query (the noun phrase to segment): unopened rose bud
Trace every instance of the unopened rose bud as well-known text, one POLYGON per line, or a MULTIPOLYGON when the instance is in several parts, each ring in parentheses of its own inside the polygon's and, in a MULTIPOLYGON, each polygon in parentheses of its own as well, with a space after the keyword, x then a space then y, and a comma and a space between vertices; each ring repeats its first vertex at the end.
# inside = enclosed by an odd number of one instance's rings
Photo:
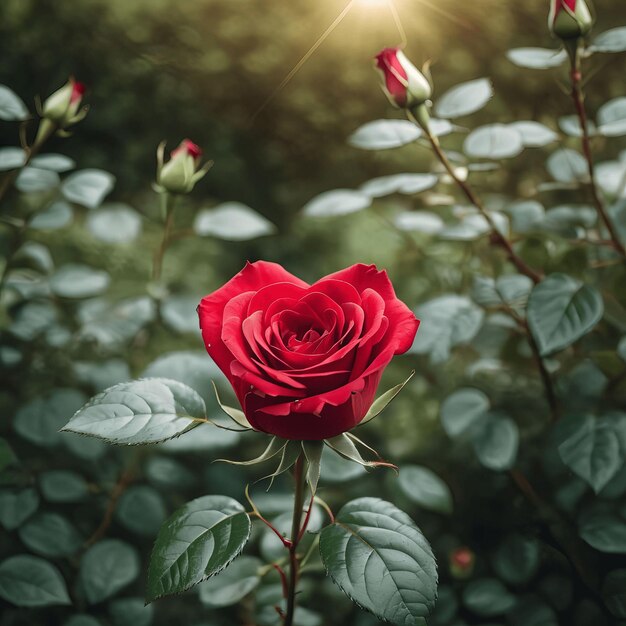
POLYGON ((87 107, 80 108, 85 90, 85 86, 71 77, 66 84, 47 98, 43 104, 42 117, 52 122, 62 129, 74 124, 83 119, 87 112, 87 107))
POLYGON ((382 77, 382 86, 385 93, 393 105, 399 108, 413 108, 424 104, 432 95, 432 87, 427 77, 411 63, 399 48, 384 48, 376 57, 376 67, 380 70, 382 77))
POLYGON ((550 30, 553 35, 561 39, 566 40, 577 39, 589 33, 593 24, 593 19, 585 0, 550 0, 550 9, 548 21, 548 25, 550 30))
POLYGON ((157 152, 157 183, 161 190, 179 194, 190 192, 198 181, 205 176, 213 162, 207 162, 201 167, 202 150, 194 143, 188 139, 184 139, 180 144, 171 154, 170 160, 164 163, 164 154, 165 142, 160 145, 157 152))
POLYGON ((475 560, 475 555, 473 551, 466 547, 460 547, 450 552, 449 557, 449 565, 452 576, 458 579, 462 579, 471 576, 474 568, 475 560))

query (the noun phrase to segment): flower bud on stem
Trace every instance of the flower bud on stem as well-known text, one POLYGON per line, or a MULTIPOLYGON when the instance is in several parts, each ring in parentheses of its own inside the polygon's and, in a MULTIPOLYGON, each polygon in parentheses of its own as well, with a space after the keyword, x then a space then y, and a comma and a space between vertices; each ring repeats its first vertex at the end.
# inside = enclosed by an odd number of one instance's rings
POLYGON ((486 220, 491 230, 492 241, 506 251, 508 257, 518 270, 536 283, 541 281, 542 275, 533 269, 520 257, 515 252, 510 241, 499 231, 493 219, 471 187, 464 181, 459 178, 441 147, 438 139, 432 132, 428 123, 428 112, 423 110, 426 105, 422 105, 413 109, 407 110, 408 118, 422 128, 430 143, 436 156, 448 173, 470 202, 486 220))
POLYGON ((581 141, 582 151, 587 164, 589 180, 589 188, 591 192, 592 200, 598 215, 609 234, 611 247, 626 258, 626 248, 620 239, 617 231, 605 207, 597 187, 595 179, 595 170, 590 141, 586 111, 584 101, 584 93, 582 83, 581 55, 580 40, 577 40, 570 45, 566 45, 570 60, 571 94, 579 121, 581 129, 581 141))

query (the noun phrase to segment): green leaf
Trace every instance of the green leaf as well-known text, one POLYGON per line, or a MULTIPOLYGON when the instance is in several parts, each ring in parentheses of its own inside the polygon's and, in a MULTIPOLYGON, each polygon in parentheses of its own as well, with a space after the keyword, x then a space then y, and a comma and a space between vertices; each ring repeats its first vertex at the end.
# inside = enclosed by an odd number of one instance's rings
POLYGON ((619 97, 606 102, 598 111, 597 115, 598 123, 598 132, 603 135, 609 137, 622 136, 626 134, 626 97, 619 97))
POLYGON ((514 585, 524 585, 535 575, 539 567, 539 544, 536 540, 525 537, 519 534, 511 534, 505 538, 496 551, 493 560, 493 567, 498 576, 508 583, 514 585))
POLYGON ((567 53, 563 50, 558 50, 535 47, 527 47, 523 48, 518 48, 509 50, 506 56, 511 62, 520 67, 535 69, 548 69, 559 66, 567 59, 567 53))
POLYGON ((79 264, 66 264, 58 269, 50 279, 50 288, 55 295, 65 298, 90 298, 101 294, 108 289, 110 282, 110 275, 106 271, 79 264))
POLYGON ((597 36, 592 43, 590 50, 594 52, 614 53, 626 51, 626 27, 617 27, 604 32, 597 36))
POLYGON ((149 602, 168 594, 179 593, 220 572, 242 551, 250 535, 251 523, 247 514, 238 502, 226 496, 204 496, 188 503, 172 515, 161 528, 152 553, 148 574, 147 598, 149 602))
POLYGON ((473 442, 476 455, 483 466, 494 471, 501 471, 509 469, 515 464, 519 442, 519 433, 516 423, 510 418, 499 413, 489 412, 473 434, 473 442))
POLYGON ((618 472, 622 464, 619 439, 609 419, 597 419, 592 416, 588 415, 577 420, 577 427, 572 431, 568 432, 568 437, 558 447, 559 454, 563 462, 578 476, 584 480, 598 493, 618 472))
POLYGON ((626 569, 618 569, 610 572, 605 578, 602 589, 602 594, 606 605, 613 615, 619 618, 626 618, 626 569))
POLYGON ((27 488, 20 491, 14 492, 7 490, 0 491, 0 524, 7 530, 13 530, 17 528, 32 515, 38 509, 39 503, 39 496, 36 490, 32 488, 27 488))
POLYGON ((55 503, 69 503, 79 501, 85 498, 89 491, 88 486, 84 478, 79 474, 75 472, 66 470, 49 470, 41 474, 39 478, 39 484, 42 495, 47 501, 55 503))
POLYGON ((435 109, 437 115, 442 118, 455 118, 471 114, 479 110, 485 106, 493 96, 493 88, 490 80, 486 78, 481 78, 458 85, 445 92, 442 96, 438 98, 435 109))
POLYGON ((559 135, 552 129, 538 122, 532 121, 518 121, 508 125, 520 134, 524 147, 542 147, 559 140, 559 135))
POLYGON ((379 619, 400 626, 424 626, 435 605, 437 584, 437 567, 431 548, 420 530, 408 516, 390 503, 376 498, 361 498, 352 501, 342 507, 333 523, 323 529, 320 536, 320 553, 327 572, 336 584, 357 604, 372 613, 379 619))
POLYGON ((501 124, 492 124, 477 128, 469 134, 464 142, 463 147, 464 152, 470 157, 496 159, 510 158, 518 155, 524 150, 524 143, 521 134, 512 127, 501 124))
POLYGON ((36 214, 28 223, 29 228, 37 230, 50 231, 60 229, 70 224, 73 218, 73 212, 70 205, 63 201, 55 201, 44 210, 36 214))
POLYGON ((490 406, 489 398, 481 390, 470 388, 461 388, 456 391, 445 399, 441 407, 441 417, 442 425, 447 434, 452 438, 458 437, 468 432, 483 420, 490 406))
POLYGON ((4 85, 0 85, 0 119, 6 121, 22 121, 29 118, 30 114, 25 104, 11 89, 4 85))
POLYGON ((445 223, 441 217, 435 212, 421 211, 404 211, 399 213, 394 216, 393 221, 396 227, 401 230, 411 232, 418 232, 433 235, 438 233, 444 228, 445 223))
POLYGON ((303 210, 304 216, 315 217, 329 217, 350 214, 364 209, 370 206, 372 201, 371 197, 360 191, 347 189, 337 189, 331 191, 325 192, 315 197, 304 206, 303 210))
POLYGON ((55 172, 48 170, 28 166, 20 170, 15 183, 16 188, 23 193, 43 193, 48 192, 54 189, 59 185, 60 181, 59 175, 55 172))
POLYGON ((24 166, 26 159, 26 153, 22 148, 12 147, 0 148, 0 172, 8 171, 20 168, 24 166))
POLYGON ((82 543, 82 538, 74 526, 64 517, 56 513, 42 512, 29 519, 19 530, 19 536, 24 545, 34 552, 42 556, 53 558, 63 556, 69 556, 77 552, 82 543))
POLYGON ((567 148, 561 148, 552 153, 547 161, 546 166, 551 176, 557 181, 563 183, 577 183, 588 179, 588 167, 585 158, 577 151, 567 148))
POLYGON ((616 514, 608 512, 598 512, 592 511, 591 513, 582 515, 579 521, 579 534, 581 538, 598 551, 606 553, 619 554, 626 554, 626 525, 623 519, 616 514))
MULTIPOLYGON (((18 460, 13 450, 6 439, 0 437, 0 472, 4 471, 8 467, 18 464, 18 460)), ((2 508, 0 505, 0 509, 2 508)))
POLYGON ((604 310, 602 298, 598 291, 564 274, 550 274, 532 290, 528 304, 528 324, 542 356, 546 356, 569 346, 591 330, 602 318, 604 310))
POLYGON ((122 598, 114 599, 109 605, 109 612, 113 626, 148 626, 152 623, 154 611, 153 605, 145 605, 143 598, 133 597, 122 598))
POLYGON ((362 425, 370 421, 383 412, 386 408, 399 393, 415 374, 414 369, 404 382, 388 390, 379 396, 373 403, 365 416, 358 425, 362 425))
MULTIPOLYGON (((17 433, 26 440, 38 446, 51 447, 60 443, 62 436, 58 431, 67 422, 67 416, 75 412, 85 401, 85 395, 75 389, 57 389, 47 395, 36 397, 20 408, 15 416, 14 427, 17 433)), ((45 315, 41 318, 42 322, 46 319, 45 315)))
POLYGON ((398 193, 409 195, 413 195, 429 189, 435 186, 440 178, 437 175, 429 173, 404 173, 374 178, 361 185, 360 190, 364 193, 373 198, 378 198, 398 193))
POLYGON ((482 578, 470 582, 465 588, 463 594, 463 603, 467 609, 481 617, 491 617, 503 614, 510 610, 515 605, 515 598, 504 586, 499 580, 492 578, 482 578))
POLYGON ((79 579, 89 604, 96 604, 112 596, 135 580, 140 572, 140 558, 136 549, 130 545, 117 539, 105 539, 93 545, 86 551, 81 560, 79 574, 79 579))
POLYGON ((87 217, 86 225, 91 234, 97 239, 106 243, 115 244, 123 244, 132 242, 141 234, 142 222, 141 218, 133 208, 127 205, 119 203, 112 203, 103 206, 89 213, 87 217))
POLYGON ((72 616, 67 620, 63 622, 63 626, 101 626, 101 623, 94 617, 90 615, 82 613, 83 614, 76 614, 72 616))
POLYGON ((470 342, 478 332, 484 319, 484 311, 467 297, 454 294, 445 294, 418 306, 415 310, 415 314, 421 321, 421 327, 410 350, 411 353, 424 354, 430 354, 430 359, 433 364, 442 363, 448 360, 450 356, 451 348, 457 345, 470 342))
POLYGON ((155 443, 167 440, 186 432, 205 420, 205 405, 201 397, 192 389, 177 381, 158 378, 152 378, 118 384, 100 393, 93 398, 75 414, 62 430, 97 437, 110 442, 120 444, 136 444, 155 443))
POLYGON ((416 465, 402 465, 399 471, 399 485, 406 496, 413 502, 426 509, 445 514, 451 514, 453 510, 453 501, 452 494, 447 484, 429 468, 416 465))
POLYGON ((151 487, 144 485, 139 485, 128 488, 120 497, 116 513, 118 519, 127 529, 139 535, 153 536, 157 534, 160 527, 167 515, 165 505, 159 492, 151 487))
POLYGON ((236 604, 253 591, 259 584, 261 580, 258 573, 263 564, 257 557, 239 556, 227 570, 199 585, 199 598, 203 604, 212 608, 220 608, 236 604))
POLYGON ((381 119, 367 123, 356 130, 348 139, 348 143, 354 147, 367 150, 381 150, 399 147, 414 142, 422 135, 422 131, 414 124, 406 120, 402 120, 381 119))
POLYGON ((0 597, 13 604, 20 607, 39 607, 71 604, 65 582, 57 568, 41 558, 28 555, 16 555, 9 558, 0 563, 0 597))
POLYGON ((193 227, 195 232, 200 236, 211 236, 228 241, 245 241, 277 233, 276 226, 264 217, 249 207, 239 202, 228 202, 211 209, 202 209, 196 216, 193 227))
POLYGON ((33 166, 42 169, 47 169, 59 173, 65 172, 75 168, 76 164, 72 159, 62 154, 49 153, 47 154, 41 154, 34 157, 30 162, 33 166))
POLYGON ((101 204, 105 196, 113 189, 115 182, 115 178, 111 173, 96 169, 85 169, 76 172, 67 177, 64 181, 61 189, 65 198, 70 201, 86 207, 90 209, 95 209, 101 204))

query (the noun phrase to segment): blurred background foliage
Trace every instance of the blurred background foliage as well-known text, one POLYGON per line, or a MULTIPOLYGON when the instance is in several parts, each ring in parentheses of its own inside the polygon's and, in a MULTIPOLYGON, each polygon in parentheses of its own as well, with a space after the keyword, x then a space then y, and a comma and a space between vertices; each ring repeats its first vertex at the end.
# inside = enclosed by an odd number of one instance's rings
MULTIPOLYGON (((431 153, 414 144, 392 151, 358 151, 345 141, 364 122, 383 117, 401 117, 385 101, 372 68, 372 57, 381 47, 397 44, 401 38, 388 7, 357 5, 287 85, 268 103, 269 96, 345 5, 337 1, 175 0, 3 0, 0 4, 0 82, 10 86, 31 107, 36 95, 47 96, 73 75, 88 85, 89 114, 70 139, 52 139, 47 149, 65 153, 86 168, 100 168, 114 174, 118 182, 108 200, 127 203, 153 218, 158 218, 158 201, 153 191, 156 145, 165 138, 172 149, 185 136, 199 144, 216 165, 177 209, 177 225, 189 227, 198 211, 228 201, 245 202, 278 226, 277 234, 241 243, 199 238, 175 242, 165 260, 164 278, 172 294, 188 304, 221 285, 249 259, 272 259, 308 281, 356 262, 374 263, 388 269, 398 293, 411 307, 444 292, 468 292, 474 270, 487 263, 503 264, 502 257, 482 243, 425 242, 388 227, 389 216, 402 209, 421 207, 422 199, 394 198, 335 222, 299 220, 300 208, 321 191, 355 187, 374 176, 431 169, 431 153)), ((367 438, 394 461, 427 464, 448 483, 463 516, 446 517, 425 511, 382 472, 326 486, 329 501, 341 504, 350 496, 381 494, 405 504, 436 549, 445 586, 438 623, 483 623, 490 611, 456 610, 460 593, 445 557, 462 544, 478 554, 476 570, 485 576, 506 531, 530 529, 547 565, 517 583, 509 560, 504 580, 520 595, 533 594, 525 606, 546 602, 580 625, 612 624, 612 617, 586 592, 544 530, 534 531, 535 515, 505 473, 488 476, 469 451, 446 437, 439 424, 440 401, 468 378, 467 366, 476 360, 477 348, 462 345, 448 362, 434 366, 414 355, 398 359, 386 373, 383 389, 397 383, 417 364, 419 374, 385 417, 368 427, 367 438)), ((556 47, 546 29, 547 1, 455 0, 398 0, 397 5, 408 40, 406 52, 417 64, 432 58, 436 96, 457 83, 487 75, 493 80, 496 95, 487 107, 472 117, 472 125, 532 118, 555 128, 554 119, 572 113, 565 68, 539 72, 518 68, 505 57, 506 50, 520 46, 556 47)), ((175 367, 155 360, 173 351, 204 350, 189 306, 149 322, 114 346, 46 341, 19 344, 22 364, 4 361, 2 404, 12 416, 39 398, 54 398, 50 414, 57 427, 96 389, 149 371, 161 374, 175 367)), ((209 462, 226 446, 231 457, 244 458, 260 441, 218 435, 209 453, 201 448, 181 454, 148 450, 131 473, 133 488, 150 490, 119 509, 107 533, 139 548, 143 572, 159 519, 187 500, 209 491, 241 498, 243 483, 258 475, 209 462)), ((18 457, 30 458, 24 489, 52 470, 71 470, 85 476, 89 499, 48 488, 49 506, 70 518, 84 540, 98 527, 110 495, 129 465, 130 450, 57 442, 56 429, 43 430, 41 442, 27 437, 14 444, 18 457)), ((76 207, 77 219, 69 229, 34 233, 33 240, 46 243, 57 266, 76 261, 108 271, 112 280, 106 297, 112 302, 145 293, 162 227, 149 219, 134 242, 113 246, 95 238, 86 225, 88 211, 76 207)), ((487 378, 492 396, 514 416, 524 434, 533 437, 539 429, 534 419, 545 411, 541 386, 529 359, 521 360, 512 341, 500 345, 515 368, 472 374, 473 385, 487 378)), ((544 158, 529 150, 500 170, 481 174, 473 184, 486 197, 534 198, 545 175, 544 158)), ((154 623, 239 624, 253 619, 248 605, 213 614, 193 596, 158 602, 154 623)), ((590 64, 600 72, 587 85, 589 110, 624 93, 625 55, 598 55, 590 64)), ((304 593, 308 607, 334 603, 334 624, 377 622, 351 612, 351 605, 325 583, 304 593)), ((144 623, 124 604, 87 602, 78 591, 77 610, 113 626, 144 623)), ((66 608, 33 613, 6 606, 2 624, 70 624, 66 608)), ((565 268, 582 275, 588 264, 575 250, 554 260, 541 246, 533 260, 549 269, 565 268)), ((599 0, 597 32, 626 23, 626 3, 599 0)), ((212 373, 200 353, 173 361, 201 387, 212 373)), ((60 299, 55 303, 71 333, 85 323, 77 304, 60 299)), ((615 159, 625 140, 597 138, 596 149, 615 159)), ((0 123, 0 146, 18 145, 17 125, 0 123)), ((601 573, 619 565, 620 556, 593 556, 601 573)), ((28 210, 28 201, 13 194, 8 212, 28 210)), ((80 566, 75 555, 60 565, 70 579, 80 566)), ((481 333, 487 353, 497 329, 488 326, 481 333)), ((6 532, 0 540, 3 554, 14 551, 13 538, 6 532)), ((609 277, 616 293, 623 288, 624 272, 609 277)), ((520 547, 525 568, 537 544, 520 547)), ((131 587, 137 612, 143 587, 131 587)), ((314 615, 302 617, 301 626, 321 624, 314 615)), ((448 139, 451 148, 461 146, 463 134, 448 139)), ((563 382, 574 393, 577 378, 563 382)), ((540 464, 532 450, 527 465, 540 464)), ((70 626, 94 626, 88 620, 70 626)), ((576 375, 589 382, 585 369, 576 375)), ((540 621, 511 622, 534 626, 540 621)), ((210 389, 201 389, 210 404, 210 389)), ((490 589, 487 597, 503 595, 490 589)))

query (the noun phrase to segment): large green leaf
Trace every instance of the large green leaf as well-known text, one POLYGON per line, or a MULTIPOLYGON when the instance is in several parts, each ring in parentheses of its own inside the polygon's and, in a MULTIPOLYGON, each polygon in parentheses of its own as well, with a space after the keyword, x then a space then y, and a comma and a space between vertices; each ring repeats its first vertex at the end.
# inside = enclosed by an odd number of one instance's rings
POLYGON ((247 514, 239 503, 233 499, 225 496, 205 496, 189 502, 171 516, 162 526, 156 541, 151 558, 148 575, 147 600, 151 601, 168 594, 179 593, 223 570, 243 549, 250 535, 251 523, 247 514))
POLYGON ((161 442, 182 434, 205 420, 205 405, 198 393, 189 387, 177 381, 159 378, 152 378, 118 384, 100 393, 93 398, 72 417, 63 430, 76 433, 98 437, 110 442, 120 444, 140 444, 161 442))
POLYGON ((97 208, 101 203, 106 195, 113 189, 115 182, 115 177, 111 174, 102 170, 94 169, 85 169, 76 172, 67 177, 62 186, 62 192, 66 199, 91 209, 97 208))
POLYGON ((276 233, 276 226, 264 217, 249 207, 239 202, 228 202, 211 209, 203 209, 196 216, 194 223, 194 231, 201 236, 211 236, 228 241, 245 241, 276 233))
POLYGON ((528 304, 528 324, 543 357, 567 347, 592 329, 602 318, 604 309, 601 295, 593 288, 584 284, 567 275, 558 273, 549 276, 536 286, 531 293, 528 304))
POLYGON ((71 604, 65 582, 57 568, 43 559, 28 555, 16 555, 7 559, 0 564, 0 597, 16 606, 25 607, 39 607, 71 604))
POLYGON ((564 463, 576 474, 590 485, 597 494, 616 475, 622 464, 619 439, 610 419, 597 419, 592 416, 588 415, 577 420, 575 425, 572 417, 573 432, 568 428, 568 437, 558 446, 559 454, 564 463))
POLYGON ((400 626, 424 626, 435 605, 437 584, 437 571, 435 559, 428 543, 419 529, 409 517, 390 503, 374 498, 361 498, 344 505, 332 524, 323 529, 320 538, 320 551, 325 568, 335 583, 356 603, 382 620, 400 626))
POLYGON ((135 580, 140 573, 140 560, 138 552, 133 546, 116 539, 106 539, 91 546, 83 556, 81 561, 79 576, 87 600, 92 604, 100 602, 112 596, 135 580))
POLYGON ((146 485, 132 486, 123 493, 119 500, 116 512, 117 518, 127 529, 139 535, 155 536, 166 517, 166 508, 160 493, 155 489, 146 485))

